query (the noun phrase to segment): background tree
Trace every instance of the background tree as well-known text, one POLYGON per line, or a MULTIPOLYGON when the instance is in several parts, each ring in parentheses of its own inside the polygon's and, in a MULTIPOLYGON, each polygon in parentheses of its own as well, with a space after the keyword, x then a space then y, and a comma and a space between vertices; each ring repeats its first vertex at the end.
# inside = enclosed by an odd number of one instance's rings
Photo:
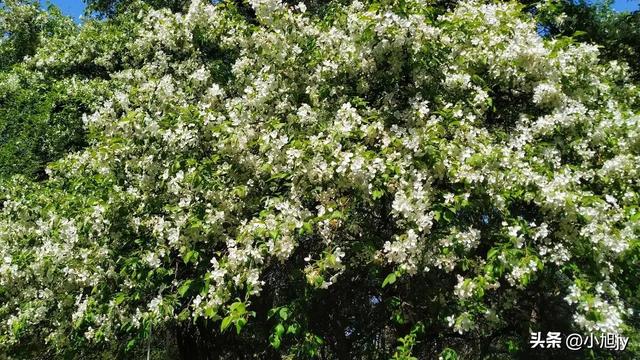
POLYGON ((626 62, 631 67, 632 73, 636 80, 640 74, 640 9, 632 12, 617 12, 612 8, 613 0, 591 3, 584 0, 576 1, 562 0, 543 3, 539 7, 540 12, 538 18, 548 36, 565 36, 572 37, 579 41, 601 45, 602 58, 608 60, 618 60, 626 62))
POLYGON ((93 97, 88 89, 80 89, 75 81, 70 77, 41 72, 34 66, 26 65, 25 60, 35 54, 43 43, 55 38, 64 38, 78 31, 75 24, 53 7, 48 11, 40 10, 38 2, 26 1, 6 1, 0 5, 0 28, 4 35, 0 41, 0 178, 22 173, 30 178, 44 178, 44 168, 48 162, 56 160, 66 153, 83 147, 84 142, 81 118, 82 113, 89 110, 86 105, 93 97))

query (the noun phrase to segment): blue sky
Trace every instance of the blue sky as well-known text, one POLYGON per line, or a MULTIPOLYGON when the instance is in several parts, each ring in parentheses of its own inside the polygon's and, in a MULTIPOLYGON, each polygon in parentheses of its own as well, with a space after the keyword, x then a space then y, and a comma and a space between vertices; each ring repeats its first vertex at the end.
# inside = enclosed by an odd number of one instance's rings
MULTIPOLYGON (((82 0, 50 0, 50 2, 56 5, 61 9, 64 14, 74 17, 76 20, 81 15, 83 11, 85 6, 82 0)), ((638 9, 640 1, 636 0, 615 0, 613 8, 618 11, 632 11, 638 9)))
MULTIPOLYGON (((85 4, 80 0, 50 0, 50 2, 60 8, 63 13, 67 15, 71 16, 76 19, 84 12, 85 4)), ((46 0, 43 0, 42 3, 46 3, 46 0)))
POLYGON ((637 1, 623 0, 615 0, 613 7, 615 10, 620 11, 633 11, 638 9, 640 4, 640 2, 636 0, 637 1))

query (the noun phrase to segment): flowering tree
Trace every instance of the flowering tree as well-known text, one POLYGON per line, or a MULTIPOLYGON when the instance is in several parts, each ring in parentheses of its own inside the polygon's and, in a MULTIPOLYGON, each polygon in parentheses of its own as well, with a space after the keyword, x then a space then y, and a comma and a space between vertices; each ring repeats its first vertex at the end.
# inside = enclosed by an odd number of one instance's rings
POLYGON ((638 356, 638 275, 640 200, 640 91, 628 79, 626 63, 599 61, 597 47, 564 39, 544 40, 537 34, 536 23, 515 4, 461 3, 447 13, 420 0, 332 3, 317 12, 271 0, 251 0, 251 18, 231 2, 213 4, 192 0, 179 13, 135 3, 108 21, 88 21, 79 30, 46 34, 37 50, 18 65, 29 73, 63 77, 71 90, 99 88, 83 119, 87 146, 47 165, 45 181, 34 182, 18 175, 0 184, 0 352, 12 357, 37 358, 117 356, 172 346, 162 342, 168 333, 183 358, 287 357, 292 358, 419 358, 527 354, 531 329, 623 334, 632 338, 624 356, 638 356))
POLYGON ((601 58, 616 59, 622 59, 630 65, 630 76, 636 80, 640 78, 640 32, 640 11, 637 0, 629 0, 630 4, 635 2, 636 11, 630 12, 618 12, 612 8, 614 1, 610 0, 599 1, 590 3, 584 0, 556 0, 544 2, 537 7, 539 20, 544 26, 546 31, 551 34, 561 34, 573 36, 581 40, 592 42, 601 46, 601 58))

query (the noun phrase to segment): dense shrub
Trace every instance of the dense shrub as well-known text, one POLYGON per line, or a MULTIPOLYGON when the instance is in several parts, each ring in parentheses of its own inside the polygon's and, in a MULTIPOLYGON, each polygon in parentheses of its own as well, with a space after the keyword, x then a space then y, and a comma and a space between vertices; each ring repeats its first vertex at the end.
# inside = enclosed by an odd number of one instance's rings
MULTIPOLYGON (((419 0, 332 3, 318 13, 272 0, 251 1, 252 17, 231 2, 214 5, 193 0, 180 12, 135 3, 105 22, 93 21, 66 37, 49 39, 22 65, 47 74, 84 74, 83 87, 96 87, 100 105, 83 119, 87 146, 47 165, 44 182, 15 177, 2 183, 0 219, 0 351, 17 358, 85 358, 141 355, 147 348, 158 357, 209 358, 395 358, 481 357, 561 356, 563 349, 534 354, 527 344, 530 331, 617 333, 632 337, 627 351, 615 356, 638 357, 638 309, 640 94, 623 61, 600 61, 598 47, 569 39, 541 39, 535 21, 517 4, 461 3, 446 13, 419 0)), ((593 356, 610 356, 592 349, 593 356)))
MULTIPOLYGON (((99 99, 100 89, 106 90, 95 78, 99 73, 93 70, 84 71, 73 66, 73 62, 67 61, 60 67, 44 67, 29 59, 38 52, 45 58, 47 44, 69 45, 66 41, 78 33, 77 26, 53 7, 48 11, 41 10, 36 2, 7 1, 0 9, 0 28, 4 36, 0 42, 0 180, 19 173, 33 179, 43 179, 46 164, 60 158, 67 153, 82 149, 86 144, 82 121, 82 113, 91 112, 99 99)), ((93 36, 92 41, 98 40, 93 36)))

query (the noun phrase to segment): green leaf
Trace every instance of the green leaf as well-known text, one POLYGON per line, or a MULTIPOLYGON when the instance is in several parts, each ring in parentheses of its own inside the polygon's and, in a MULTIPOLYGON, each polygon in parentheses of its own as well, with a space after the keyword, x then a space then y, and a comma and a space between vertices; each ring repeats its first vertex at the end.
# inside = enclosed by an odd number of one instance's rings
POLYGON ((194 280, 186 280, 180 287, 178 290, 178 294, 182 297, 187 293, 190 288, 193 281, 194 280))
POLYGON ((180 321, 186 321, 189 317, 190 316, 190 312, 188 308, 184 308, 179 314, 177 318, 180 321))
POLYGON ((281 344, 281 340, 279 336, 271 336, 270 343, 273 348, 277 349, 279 348, 281 344))
POLYGON ((224 318, 221 323, 220 331, 223 332, 231 325, 233 318, 230 316, 228 316, 224 318))
POLYGON ((279 337, 283 335, 285 331, 284 326, 282 324, 278 324, 275 328, 275 334, 279 337))
POLYGON ((136 344, 136 340, 134 339, 130 340, 129 340, 127 344, 126 349, 128 351, 132 349, 136 344))
POLYGON ((456 351, 450 348, 445 348, 440 355, 440 358, 444 360, 456 360, 458 359, 458 355, 456 351))
POLYGON ((380 198, 384 195, 384 191, 375 189, 377 190, 375 190, 372 191, 372 197, 375 201, 376 200, 380 198))
POLYGON ((240 318, 235 322, 235 326, 237 334, 240 334, 241 331, 244 326, 246 325, 247 321, 245 318, 240 318))
POLYGON ((285 307, 282 307, 279 311, 279 316, 281 319, 286 321, 288 319, 289 315, 289 309, 285 307))
POLYGON ((587 35, 587 32, 579 30, 577 31, 575 31, 572 36, 573 37, 577 38, 582 36, 587 35))
POLYGON ((314 233, 313 232, 313 228, 312 224, 308 222, 304 222, 302 226, 299 231, 300 236, 301 235, 314 233))
POLYGON ((13 334, 17 336, 23 327, 24 324, 20 321, 16 321, 14 322, 13 322, 12 326, 11 326, 13 334))
POLYGON ((384 288, 386 285, 395 283, 397 279, 397 276, 395 272, 388 274, 387 276, 384 280, 382 284, 382 288, 384 288))
POLYGON ((186 253, 184 257, 184 261, 185 263, 194 262, 194 264, 197 260, 199 256, 199 252, 195 250, 191 250, 186 253))
POLYGON ((489 275, 493 275, 494 271, 494 267, 493 264, 487 264, 485 267, 485 273, 487 273, 489 275))
POLYGON ((453 219, 453 215, 454 215, 451 211, 447 210, 446 209, 443 213, 444 220, 448 222, 449 222, 453 219))
POLYGON ((275 315, 278 311, 278 310, 277 306, 276 308, 273 308, 269 310, 267 314, 267 318, 269 319, 275 315))
POLYGON ((296 323, 289 325, 287 329, 287 334, 294 334, 294 335, 298 333, 299 329, 299 325, 296 323))
POLYGON ((236 301, 230 305, 229 309, 231 313, 238 317, 243 316, 246 312, 246 308, 244 303, 240 301, 236 301))
POLYGON ((507 349, 510 353, 514 353, 518 351, 519 350, 519 346, 516 341, 514 341, 510 339, 506 341, 506 345, 507 349))
POLYGON ((124 293, 118 293, 118 294, 114 300, 115 304, 118 305, 122 304, 124 301, 126 297, 124 293))

